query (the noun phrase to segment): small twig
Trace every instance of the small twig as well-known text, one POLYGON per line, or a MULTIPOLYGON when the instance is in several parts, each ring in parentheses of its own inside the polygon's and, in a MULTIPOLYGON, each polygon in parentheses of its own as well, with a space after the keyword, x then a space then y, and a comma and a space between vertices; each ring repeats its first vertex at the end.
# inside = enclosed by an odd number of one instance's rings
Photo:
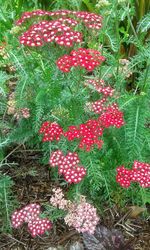
POLYGON ((127 226, 125 226, 122 224, 117 224, 122 227, 126 230, 126 234, 127 232, 130 236, 134 237, 134 235, 129 232, 126 227, 127 226))
POLYGON ((77 233, 74 231, 72 232, 70 232, 67 236, 63 237, 64 238, 59 241, 58 240, 58 244, 60 244, 71 237, 77 233))
POLYGON ((131 211, 132 210, 129 210, 116 224, 113 226, 119 225, 119 223, 123 221, 130 215, 131 211))
POLYGON ((131 226, 131 225, 126 222, 125 225, 129 230, 136 231, 136 229, 132 227, 131 226))
POLYGON ((5 160, 18 149, 21 145, 19 145, 11 151, 1 162, 1 166, 5 160))
POLYGON ((18 240, 9 234, 7 236, 13 240, 25 246, 27 245, 22 242, 18 240))

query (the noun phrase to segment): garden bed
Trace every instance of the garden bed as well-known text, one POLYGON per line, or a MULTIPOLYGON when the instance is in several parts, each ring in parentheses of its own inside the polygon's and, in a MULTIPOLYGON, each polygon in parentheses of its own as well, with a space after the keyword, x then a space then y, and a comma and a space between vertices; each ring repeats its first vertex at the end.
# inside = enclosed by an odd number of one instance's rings
MULTIPOLYGON (((44 166, 39 163, 39 159, 41 158, 41 153, 35 151, 22 149, 15 152, 9 157, 8 162, 14 163, 15 167, 6 167, 2 170, 10 176, 14 182, 13 193, 20 205, 20 207, 24 206, 29 203, 35 203, 44 204, 49 202, 52 192, 53 187, 60 184, 56 181, 52 181, 49 174, 49 165, 44 166)), ((53 228, 46 234, 40 237, 33 238, 28 232, 25 224, 19 229, 13 229, 12 233, 5 233, 0 236, 0 245, 2 250, 46 250, 50 249, 67 250, 81 250, 86 248, 83 242, 82 235, 72 228, 70 228, 64 223, 63 219, 60 219, 53 224, 53 228)), ((105 226, 110 229, 115 228, 119 230, 124 236, 126 244, 124 250, 130 249, 139 250, 148 250, 150 243, 149 235, 150 225, 149 220, 144 219, 139 215, 135 218, 130 217, 129 209, 127 213, 125 213, 124 209, 118 209, 117 204, 111 208, 105 207, 103 215, 101 218, 100 224, 105 226)))

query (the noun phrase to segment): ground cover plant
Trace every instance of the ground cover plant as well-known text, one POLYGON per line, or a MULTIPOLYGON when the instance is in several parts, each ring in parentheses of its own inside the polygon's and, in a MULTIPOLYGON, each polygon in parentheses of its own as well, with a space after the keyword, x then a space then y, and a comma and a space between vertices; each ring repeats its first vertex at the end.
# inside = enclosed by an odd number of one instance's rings
MULTIPOLYGON (((75 229, 85 237, 84 243, 89 250, 88 245, 93 236, 86 236, 105 231, 111 235, 111 231, 99 226, 105 208, 112 208, 117 204, 117 209, 121 210, 126 206, 135 206, 141 208, 146 213, 142 216, 148 219, 148 208, 150 201, 149 187, 150 183, 149 107, 150 87, 149 54, 150 50, 149 37, 149 3, 145 1, 131 1, 55 1, 50 4, 45 1, 27 3, 22 5, 20 1, 16 1, 12 4, 5 2, 1 14, 1 30, 2 30, 0 51, 1 61, 0 65, 1 69, 0 77, 1 113, 1 177, 0 188, 2 189, 1 202, 1 207, 5 207, 3 216, 6 218, 2 223, 3 230, 7 231, 20 228, 25 222, 28 232, 35 238, 46 233, 54 227, 58 220, 63 218, 65 223, 71 228, 75 229), (50 198, 42 203, 35 199, 18 205, 16 194, 12 192, 13 182, 9 176, 10 168, 15 170, 18 166, 16 162, 11 162, 10 157, 14 155, 17 150, 39 152, 38 164, 45 167, 45 173, 50 176, 50 183, 51 189, 50 198)), ((36 177, 36 170, 31 166, 26 175, 36 177)), ((121 239, 117 249, 125 245, 121 239)))

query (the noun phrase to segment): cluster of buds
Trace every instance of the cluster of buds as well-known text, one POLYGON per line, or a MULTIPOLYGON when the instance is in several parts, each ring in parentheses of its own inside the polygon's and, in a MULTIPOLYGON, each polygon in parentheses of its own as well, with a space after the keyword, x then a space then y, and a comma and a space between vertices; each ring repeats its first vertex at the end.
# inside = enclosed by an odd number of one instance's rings
POLYGON ((90 234, 94 234, 95 228, 99 221, 99 217, 97 215, 96 210, 91 204, 87 203, 85 197, 81 196, 80 197, 79 201, 77 203, 76 201, 72 202, 70 200, 66 200, 64 197, 62 190, 60 188, 52 190, 54 193, 50 200, 50 203, 55 207, 62 209, 62 203, 63 205, 63 209, 67 211, 68 212, 64 219, 66 224, 73 227, 80 233, 84 233, 86 232, 90 234))
POLYGON ((89 71, 93 71, 95 67, 99 66, 104 60, 105 62, 105 57, 101 55, 102 54, 98 51, 93 49, 88 49, 78 48, 80 49, 71 51, 70 55, 64 55, 57 60, 57 65, 60 70, 64 72, 69 72, 72 67, 76 67, 78 66, 83 67, 87 70, 89 71))
POLYGON ((18 120, 22 118, 28 119, 30 116, 30 109, 28 108, 24 108, 20 109, 16 109, 16 112, 14 114, 14 118, 16 118, 18 120))
POLYGON ((133 169, 127 169, 123 166, 117 168, 117 175, 116 179, 119 184, 123 187, 127 188, 130 186, 131 182, 137 182, 139 183, 141 187, 146 188, 150 187, 150 164, 146 163, 138 162, 139 161, 134 161, 132 168, 133 169))
POLYGON ((12 227, 17 228, 18 228, 24 223, 28 223, 28 229, 32 236, 35 237, 35 236, 44 234, 45 232, 46 231, 52 228, 52 224, 47 218, 43 219, 39 217, 41 212, 40 205, 36 204, 37 203, 33 203, 26 206, 19 210, 14 212, 11 219, 12 227))
POLYGON ((23 118, 28 119, 30 116, 30 112, 29 108, 23 108, 20 110, 23 118))
POLYGON ((98 0, 96 6, 96 7, 100 9, 101 8, 106 7, 112 4, 107 0, 98 0))
POLYGON ((108 96, 112 97, 114 93, 114 89, 109 86, 106 85, 104 80, 100 79, 101 80, 97 79, 88 79, 90 80, 86 80, 84 83, 84 85, 88 87, 88 86, 90 87, 91 85, 94 89, 95 90, 99 93, 101 93, 106 97, 110 97, 108 96))
POLYGON ((15 93, 13 92, 9 95, 7 105, 8 105, 7 110, 7 114, 9 115, 13 115, 15 119, 16 117, 17 121, 18 119, 23 118, 28 119, 30 116, 30 112, 29 108, 25 108, 17 109, 16 106, 15 93))
POLYGON ((43 140, 42 140, 43 142, 47 141, 51 141, 55 140, 59 141, 62 134, 63 134, 63 130, 58 124, 54 122, 52 123, 48 121, 47 121, 43 123, 39 131, 40 134, 44 134, 43 136, 43 140))
POLYGON ((105 106, 106 102, 106 98, 105 97, 101 99, 93 102, 90 102, 86 103, 86 107, 89 108, 87 109, 97 114, 101 114, 103 110, 104 111, 106 108, 106 104, 105 106))
POLYGON ((104 81, 104 80, 93 79, 89 79, 84 82, 84 85, 88 87, 92 87, 95 91, 103 95, 103 97, 97 101, 91 102, 86 103, 86 107, 91 111, 97 114, 101 114, 103 112, 107 110, 107 108, 108 98, 113 96, 114 92, 114 89, 109 86, 106 85, 104 81))
POLYGON ((76 42, 78 43, 82 41, 82 34, 79 32, 72 30, 70 26, 75 26, 78 23, 74 20, 70 18, 60 18, 60 19, 52 21, 42 21, 38 23, 31 26, 28 31, 24 32, 22 36, 20 38, 20 43, 25 45, 28 46, 34 47, 35 46, 41 46, 45 43, 55 42, 60 45, 70 47, 74 45, 72 44, 76 42), (65 23, 69 23, 70 27, 65 23))
POLYGON ((121 73, 127 78, 128 78, 132 75, 132 71, 128 69, 130 68, 129 67, 130 61, 124 58, 125 59, 119 59, 119 65, 120 63, 119 69, 119 73, 121 73))
POLYGON ((51 197, 50 202, 53 206, 58 208, 61 209, 66 210, 68 206, 68 202, 64 197, 64 195, 61 188, 55 188, 51 191, 53 191, 54 195, 51 197))
POLYGON ((86 173, 85 167, 78 165, 80 160, 77 154, 78 153, 74 153, 70 152, 65 156, 63 155, 62 151, 58 150, 56 151, 55 151, 51 154, 49 162, 51 167, 58 167, 58 171, 60 175, 63 175, 64 179, 69 183, 78 183, 82 180, 86 173))
POLYGON ((15 95, 13 91, 9 96, 8 98, 7 107, 7 114, 10 115, 14 115, 16 112, 16 106, 15 95))
POLYGON ((87 28, 92 29, 98 30, 101 28, 102 24, 102 18, 101 16, 94 13, 91 13, 83 11, 80 12, 78 11, 62 10, 50 12, 51 11, 38 10, 34 10, 36 11, 28 12, 23 13, 22 17, 16 22, 16 25, 21 25, 28 19, 33 18, 31 17, 47 16, 56 18, 64 17, 68 17, 72 16, 74 18, 78 18, 76 19, 80 22, 82 21, 87 28))

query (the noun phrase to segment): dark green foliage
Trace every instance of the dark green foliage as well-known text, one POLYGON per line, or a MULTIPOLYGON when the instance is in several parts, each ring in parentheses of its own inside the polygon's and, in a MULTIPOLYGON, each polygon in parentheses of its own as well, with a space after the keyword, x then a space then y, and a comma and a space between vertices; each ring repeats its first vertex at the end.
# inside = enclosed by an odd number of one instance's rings
POLYGON ((12 213, 15 209, 17 204, 13 194, 12 191, 13 183, 10 177, 1 174, 0 177, 0 233, 5 232, 10 232, 11 224, 10 218, 12 213))

